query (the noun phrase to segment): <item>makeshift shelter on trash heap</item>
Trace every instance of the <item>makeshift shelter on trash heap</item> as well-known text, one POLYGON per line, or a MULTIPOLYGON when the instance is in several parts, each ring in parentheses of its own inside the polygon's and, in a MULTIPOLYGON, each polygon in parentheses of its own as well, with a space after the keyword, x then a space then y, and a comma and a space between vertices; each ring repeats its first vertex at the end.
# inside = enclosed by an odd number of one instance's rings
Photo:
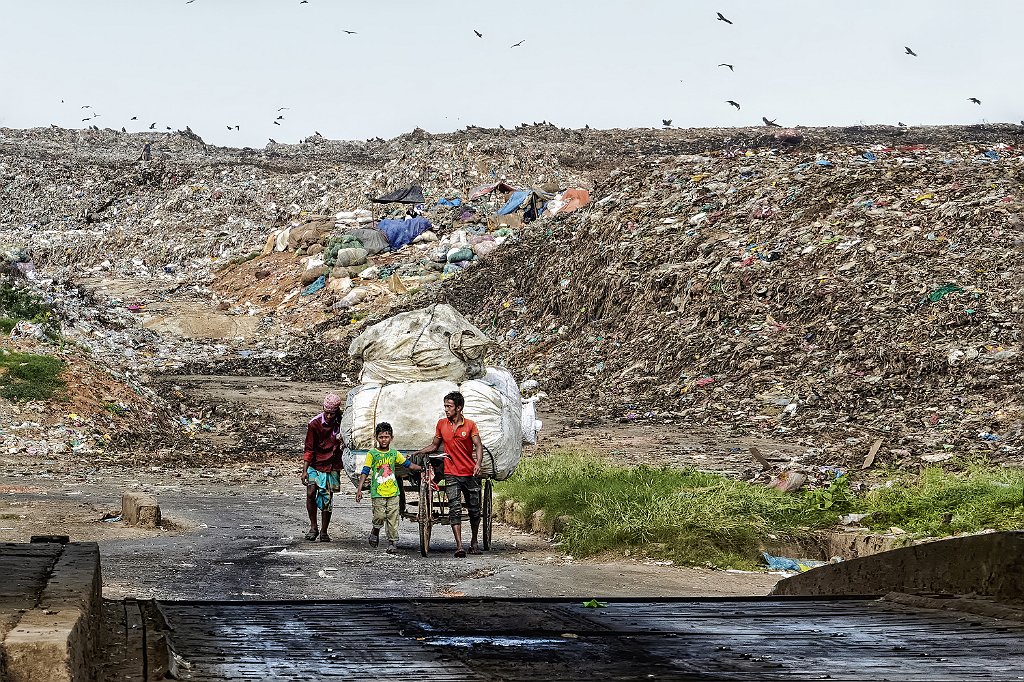
POLYGON ((415 185, 411 185, 407 187, 395 190, 389 193, 376 198, 370 197, 370 201, 374 203, 390 203, 417 204, 426 203, 421 186, 415 185))
POLYGON ((495 183, 482 185, 473 190, 469 197, 470 202, 477 199, 496 192, 504 194, 515 192, 517 189, 502 181, 495 183))
POLYGON ((523 209, 523 223, 529 223, 536 219, 544 209, 546 203, 554 198, 554 194, 534 188, 527 190, 518 190, 513 193, 504 205, 498 210, 497 215, 508 215, 519 209, 523 209))

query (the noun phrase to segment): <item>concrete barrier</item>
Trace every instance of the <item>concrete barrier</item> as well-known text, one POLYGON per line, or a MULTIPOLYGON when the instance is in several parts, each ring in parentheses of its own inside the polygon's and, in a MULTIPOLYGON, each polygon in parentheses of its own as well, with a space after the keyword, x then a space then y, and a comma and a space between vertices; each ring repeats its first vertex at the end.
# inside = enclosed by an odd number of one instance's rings
POLYGON ((130 492, 122 494, 122 507, 121 511, 122 519, 131 525, 147 527, 158 527, 161 522, 161 512, 157 500, 154 496, 142 493, 130 492))
POLYGON ((911 594, 977 594, 1003 601, 1024 599, 1024 535, 1023 531, 1009 531, 951 538, 888 551, 820 567, 780 581, 771 594, 784 596, 882 595, 892 592, 911 594))
POLYGON ((102 584, 98 545, 94 543, 76 543, 64 545, 35 607, 25 611, 17 623, 4 637, 0 650, 6 664, 5 679, 11 682, 66 682, 95 679, 95 656, 99 646, 102 584))

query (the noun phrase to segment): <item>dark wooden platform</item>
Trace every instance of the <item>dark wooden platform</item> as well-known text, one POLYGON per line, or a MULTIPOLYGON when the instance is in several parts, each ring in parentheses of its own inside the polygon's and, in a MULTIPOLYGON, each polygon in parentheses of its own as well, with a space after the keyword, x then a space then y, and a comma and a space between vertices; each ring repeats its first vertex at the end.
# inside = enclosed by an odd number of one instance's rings
POLYGON ((473 680, 597 680, 708 679, 741 680, 783 679, 930 680, 1019 679, 1024 673, 1024 624, 908 606, 872 599, 807 600, 803 599, 691 599, 662 601, 609 601, 606 608, 586 608, 577 600, 422 600, 307 602, 158 602, 151 605, 166 624, 168 641, 179 658, 178 678, 195 680, 308 679, 473 680))

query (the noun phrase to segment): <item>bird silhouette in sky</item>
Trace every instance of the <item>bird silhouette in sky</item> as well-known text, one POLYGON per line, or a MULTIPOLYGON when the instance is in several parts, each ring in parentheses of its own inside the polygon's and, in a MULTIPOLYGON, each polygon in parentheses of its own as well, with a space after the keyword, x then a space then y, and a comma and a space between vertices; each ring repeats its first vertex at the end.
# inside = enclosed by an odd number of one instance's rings
POLYGON ((284 110, 288 110, 290 108, 286 107, 279 107, 277 111, 279 112, 284 110))
POLYGON ((722 63, 717 66, 722 67, 728 67, 730 71, 734 71, 734 65, 725 63, 722 63))
POLYGON ((316 136, 320 137, 324 137, 323 136, 319 131, 314 131, 316 136))
POLYGON ((777 124, 775 120, 770 120, 763 116, 762 119, 763 123, 767 126, 772 127, 782 127, 778 124, 777 124))
POLYGON ((905 52, 907 55, 914 56, 918 56, 910 47, 906 46, 905 47, 905 52))
POLYGON ((740 110, 741 109, 740 104, 732 100, 727 100, 726 103, 734 107, 738 110, 740 110))
POLYGON ((283 120, 285 116, 281 115, 279 116, 278 116, 276 120, 283 120))
POLYGON ((301 0, 299 4, 308 4, 308 0, 301 0))
POLYGON ((522 40, 510 46, 512 47, 512 48, 520 46, 524 43, 525 43, 525 40, 522 40))
POLYGON ((662 122, 663 126, 667 127, 671 126, 672 122, 672 119, 662 119, 662 122))
POLYGON ((343 32, 350 35, 357 34, 357 32, 355 31, 347 30, 343 30, 343 32))
POLYGON ((279 121, 276 120, 272 122, 274 123, 272 124, 276 125, 281 125, 279 121))
POLYGON ((184 4, 190 4, 196 1, 194 0, 186 0, 186 3, 184 4))
POLYGON ((168 127, 167 125, 166 130, 171 131, 172 129, 169 125, 168 127))
POLYGON ((91 120, 92 117, 87 117, 82 119, 81 118, 82 122, 85 122, 91 120))
POLYGON ((473 31, 475 35, 479 38, 482 38, 483 36, 484 35, 477 30, 475 28, 473 31))
POLYGON ((717 20, 722 21, 728 24, 732 25, 734 23, 733 22, 726 18, 721 12, 717 12, 717 20))
POLYGON ((132 116, 130 120, 137 120, 138 117, 136 116, 132 116))
POLYGON ((92 108, 91 105, 83 105, 79 108, 83 109, 92 108))
POLYGON ((981 103, 981 100, 975 97, 969 97, 968 100, 978 105, 982 104, 981 103))
POLYGON ((156 127, 156 121, 149 126, 150 131, 151 130, 154 130, 156 127))

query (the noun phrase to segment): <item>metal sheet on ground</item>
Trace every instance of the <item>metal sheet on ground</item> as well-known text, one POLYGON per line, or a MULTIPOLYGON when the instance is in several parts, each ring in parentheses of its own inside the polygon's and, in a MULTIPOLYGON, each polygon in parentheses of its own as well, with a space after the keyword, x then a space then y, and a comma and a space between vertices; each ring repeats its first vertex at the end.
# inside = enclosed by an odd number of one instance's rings
POLYGON ((708 679, 752 680, 757 679, 1015 679, 1024 667, 1024 625, 955 613, 911 608, 875 600, 712 600, 609 601, 605 608, 586 608, 577 600, 372 600, 325 602, 160 602, 174 650, 186 667, 179 668, 180 679, 359 679, 422 680, 425 673, 433 680, 708 679))

